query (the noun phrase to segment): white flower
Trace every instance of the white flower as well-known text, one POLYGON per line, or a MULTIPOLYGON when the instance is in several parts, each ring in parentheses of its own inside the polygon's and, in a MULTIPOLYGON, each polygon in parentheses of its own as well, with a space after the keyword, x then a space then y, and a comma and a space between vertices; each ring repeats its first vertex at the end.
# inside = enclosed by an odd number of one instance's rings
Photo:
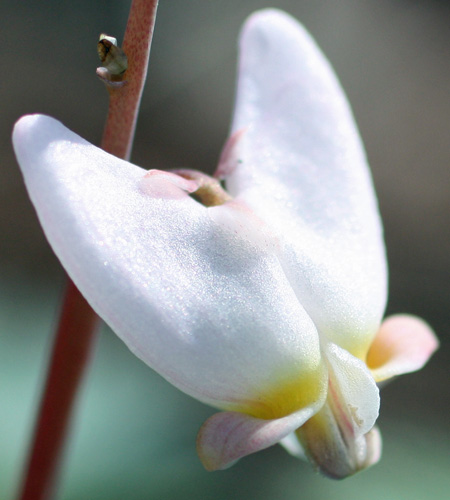
POLYGON ((306 454, 325 474, 341 478, 377 461, 380 453, 380 436, 374 427, 379 408, 378 380, 422 367, 438 343, 426 324, 411 317, 395 317, 380 325, 386 302, 387 276, 381 223, 363 148, 345 97, 330 66, 305 30, 287 14, 267 9, 251 16, 242 32, 238 90, 231 136, 218 169, 231 198, 223 197, 216 203, 201 203, 192 196, 206 177, 194 172, 146 172, 91 145, 50 117, 34 115, 22 118, 15 127, 13 142, 29 193, 46 234, 61 263, 92 306, 137 356, 184 392, 223 411, 206 420, 198 435, 198 453, 207 469, 224 468, 241 457, 281 441, 293 454, 306 454))

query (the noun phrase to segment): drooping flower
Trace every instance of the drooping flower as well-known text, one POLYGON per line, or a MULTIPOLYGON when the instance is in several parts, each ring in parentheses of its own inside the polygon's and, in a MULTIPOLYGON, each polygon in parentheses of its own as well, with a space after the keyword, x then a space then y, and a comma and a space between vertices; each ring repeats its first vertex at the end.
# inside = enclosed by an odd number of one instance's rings
POLYGON ((198 435, 198 453, 207 470, 225 468, 241 457, 280 442, 293 454, 309 458, 320 470, 332 477, 344 477, 378 461, 382 444, 375 424, 379 408, 378 381, 421 368, 438 345, 436 338, 425 322, 410 316, 396 316, 381 323, 386 301, 387 277, 382 229, 365 155, 348 103, 330 66, 308 34, 295 20, 280 11, 266 10, 253 14, 243 29, 236 105, 231 135, 220 161, 216 175, 225 181, 226 192, 215 179, 193 171, 147 171, 108 154, 85 141, 52 118, 36 115, 24 117, 17 123, 12 140, 31 197, 48 240, 70 276, 95 310, 138 357, 184 392, 223 411, 206 420, 198 435))

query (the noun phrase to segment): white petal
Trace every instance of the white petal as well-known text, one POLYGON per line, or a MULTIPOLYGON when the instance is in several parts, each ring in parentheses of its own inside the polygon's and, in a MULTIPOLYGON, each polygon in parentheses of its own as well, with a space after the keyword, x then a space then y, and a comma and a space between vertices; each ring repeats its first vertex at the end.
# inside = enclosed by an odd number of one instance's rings
MULTIPOLYGON (((305 388, 304 379, 313 398, 315 384, 321 393, 324 379, 317 330, 299 303, 279 264, 271 243, 265 246, 263 237, 247 236, 246 225, 251 225, 244 213, 236 215, 232 204, 209 210, 188 196, 193 187, 190 182, 172 174, 150 173, 110 155, 91 145, 53 119, 43 116, 30 116, 22 118, 16 125, 13 138, 17 157, 24 174, 27 187, 45 232, 55 252, 73 280, 97 312, 125 342, 134 353, 180 389, 195 397, 218 407, 258 413, 253 407, 255 400, 262 407, 271 407, 273 401, 283 400, 286 383, 297 382, 300 394, 305 388), (222 227, 220 219, 227 219, 222 227)), ((279 412, 292 411, 287 402, 279 412)))
POLYGON ((279 442, 285 449, 289 453, 295 457, 303 460, 307 460, 307 457, 303 448, 295 432, 292 432, 285 437, 279 442))
POLYGON ((215 414, 205 422, 199 432, 197 439, 197 449, 200 459, 207 470, 216 470, 226 468, 234 464, 236 460, 248 455, 267 448, 279 442, 284 439, 299 427, 319 409, 323 401, 317 401, 311 405, 285 417, 273 420, 265 420, 252 417, 241 413, 231 412, 223 412, 215 414))
POLYGON ((419 370, 423 367, 439 345, 438 339, 428 324, 419 318, 409 315, 396 315, 388 318, 383 322, 370 348, 367 359, 367 364, 377 382, 385 380, 398 375, 419 370))
POLYGON ((338 402, 339 410, 342 414, 342 420, 346 421, 349 427, 349 432, 356 437, 363 435, 370 431, 374 425, 378 416, 380 403, 379 390, 370 372, 366 367, 365 363, 349 354, 347 351, 333 344, 327 345, 327 358, 330 364, 330 389, 333 399, 338 402))
POLYGON ((365 155, 347 100, 329 64, 307 32, 290 16, 275 10, 266 10, 252 15, 242 33, 237 99, 232 132, 245 130, 234 148, 239 150, 239 160, 225 181, 232 195, 244 200, 279 236, 282 248, 282 263, 299 299, 318 327, 329 339, 363 358, 381 319, 386 299, 386 268, 381 224, 365 155))
POLYGON ((362 361, 352 356, 348 352, 336 345, 330 343, 326 348, 326 354, 329 361, 329 387, 327 400, 323 407, 297 431, 297 435, 310 461, 318 467, 321 472, 333 478, 342 478, 350 475, 373 464, 379 459, 381 452, 381 439, 378 431, 373 428, 379 409, 379 391, 368 369, 362 361))

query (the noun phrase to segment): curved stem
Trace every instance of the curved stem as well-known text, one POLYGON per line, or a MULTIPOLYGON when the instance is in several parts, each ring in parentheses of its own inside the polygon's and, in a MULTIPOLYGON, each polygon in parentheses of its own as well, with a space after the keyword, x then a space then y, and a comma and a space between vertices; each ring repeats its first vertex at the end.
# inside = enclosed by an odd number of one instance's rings
POLYGON ((24 500, 40 500, 51 498, 56 487, 55 480, 58 470, 58 465, 69 425, 74 401, 85 369, 88 365, 96 335, 99 319, 73 283, 69 280, 64 300, 58 327, 55 336, 49 369, 41 403, 32 449, 28 463, 28 474, 20 498, 24 500))
POLYGON ((108 115, 102 140, 102 148, 106 151, 119 157, 128 160, 130 155, 141 97, 146 77, 152 37, 156 15, 158 0, 133 0, 128 20, 122 47, 128 59, 128 68, 123 78, 128 84, 117 88, 109 88, 110 98, 108 115))
MULTIPOLYGON (((20 500, 49 500, 55 491, 62 456, 78 391, 88 366, 97 334, 99 319, 73 283, 69 280, 63 304, 59 325, 56 331, 45 385, 23 483, 19 496, 20 500)), ((124 76, 128 84, 116 89, 109 89, 110 95, 109 109, 101 145, 105 151, 127 160, 130 155, 141 97, 145 81, 158 0, 133 0, 124 38, 123 49, 128 58, 128 68, 124 76)))

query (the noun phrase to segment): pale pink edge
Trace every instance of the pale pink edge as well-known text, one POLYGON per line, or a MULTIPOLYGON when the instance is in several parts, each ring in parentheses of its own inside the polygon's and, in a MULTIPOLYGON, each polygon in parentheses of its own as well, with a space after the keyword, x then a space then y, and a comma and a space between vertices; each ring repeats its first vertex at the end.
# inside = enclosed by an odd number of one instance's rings
POLYGON ((239 161, 239 154, 241 141, 248 128, 242 128, 231 134, 224 146, 219 160, 217 168, 213 176, 218 179, 223 179, 231 175, 238 165, 239 161))
POLYGON ((315 404, 282 418, 271 420, 259 419, 239 412, 222 412, 215 414, 203 423, 197 437, 197 452, 202 463, 207 470, 211 471, 224 469, 234 464, 238 459, 269 447, 277 443, 305 423, 317 410, 319 405, 315 404))
MULTIPOLYGON (((380 366, 371 369, 372 375, 377 382, 382 381, 394 376, 419 370, 425 365, 431 356, 439 348, 439 341, 432 329, 426 322, 419 318, 411 315, 399 314, 387 318, 382 324, 379 331, 374 340, 371 349, 380 349, 385 350, 390 354, 385 363, 380 366)), ((370 360, 370 351, 368 360, 370 360)))
POLYGON ((383 445, 382 441, 382 437, 379 428, 375 425, 365 436, 367 453, 365 463, 365 467, 369 467, 378 463, 381 458, 383 445))

